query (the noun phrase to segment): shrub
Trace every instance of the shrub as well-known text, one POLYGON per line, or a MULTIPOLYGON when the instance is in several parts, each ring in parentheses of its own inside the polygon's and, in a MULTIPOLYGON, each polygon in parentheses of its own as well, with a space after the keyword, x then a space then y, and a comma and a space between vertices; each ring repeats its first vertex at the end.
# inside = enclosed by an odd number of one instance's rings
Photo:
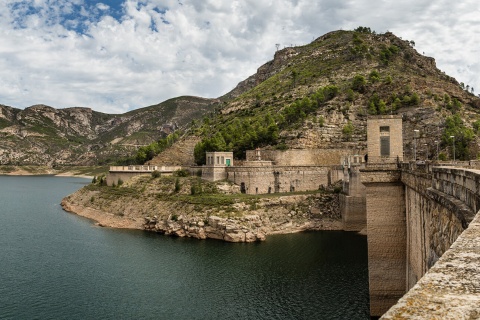
POLYGON ((350 140, 351 139, 353 134, 354 128, 353 124, 349 121, 348 122, 345 126, 344 126, 342 130, 342 134, 343 134, 346 140, 350 140))
POLYGON ((190 176, 190 172, 188 170, 184 169, 178 169, 180 170, 176 170, 173 175, 177 177, 186 177, 190 176))
POLYGON ((323 116, 320 116, 317 120, 320 127, 323 127, 325 122, 325 120, 323 116))
POLYGON ((174 189, 175 193, 178 193, 180 191, 181 187, 179 178, 177 177, 175 181, 175 185, 174 189))
POLYGON ((355 93, 351 88, 349 89, 348 89, 346 93, 347 97, 347 100, 351 102, 353 102, 355 99, 355 93))
POLYGON ((334 193, 338 193, 342 192, 342 186, 337 186, 335 187, 334 187, 333 191, 334 193))
POLYGON ((361 75, 355 75, 352 81, 351 89, 356 91, 359 92, 363 92, 365 91, 366 81, 365 77, 361 75))
POLYGON ((373 83, 381 81, 380 80, 380 73, 379 75, 378 71, 374 70, 369 74, 369 81, 373 83))
POLYGON ((153 171, 151 175, 152 175, 152 178, 158 178, 162 175, 161 174, 158 170, 154 170, 156 171, 153 171))

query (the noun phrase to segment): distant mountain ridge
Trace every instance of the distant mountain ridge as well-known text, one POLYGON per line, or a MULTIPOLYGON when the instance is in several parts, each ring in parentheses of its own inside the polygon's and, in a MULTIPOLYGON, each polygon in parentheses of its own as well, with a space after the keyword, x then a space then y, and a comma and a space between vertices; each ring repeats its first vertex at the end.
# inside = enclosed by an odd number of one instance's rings
POLYGON ((201 118, 205 115, 212 112, 219 101, 215 99, 209 99, 197 97, 184 96, 168 100, 157 105, 134 110, 123 114, 107 114, 95 111, 91 109, 77 107, 73 108, 57 109, 43 105, 35 105, 22 110, 0 104, 0 164, 17 165, 46 165, 52 167, 66 165, 89 165, 110 162, 121 157, 129 156, 140 145, 146 145, 163 137, 175 130, 187 128, 193 120, 201 118))

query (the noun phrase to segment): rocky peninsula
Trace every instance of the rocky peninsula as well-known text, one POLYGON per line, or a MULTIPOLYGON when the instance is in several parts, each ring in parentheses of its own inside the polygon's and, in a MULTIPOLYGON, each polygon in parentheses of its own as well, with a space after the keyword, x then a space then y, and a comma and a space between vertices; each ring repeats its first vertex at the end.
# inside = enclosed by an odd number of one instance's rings
POLYGON ((62 206, 65 210, 96 221, 97 225, 106 227, 138 229, 162 233, 166 235, 203 239, 210 238, 233 242, 245 242, 264 241, 269 234, 290 233, 311 230, 342 230, 338 198, 339 187, 301 193, 250 195, 240 193, 239 187, 224 181, 212 183, 204 181, 197 177, 180 177, 164 176, 155 178, 151 176, 137 176, 120 185, 112 187, 102 185, 100 179, 63 199, 62 206))

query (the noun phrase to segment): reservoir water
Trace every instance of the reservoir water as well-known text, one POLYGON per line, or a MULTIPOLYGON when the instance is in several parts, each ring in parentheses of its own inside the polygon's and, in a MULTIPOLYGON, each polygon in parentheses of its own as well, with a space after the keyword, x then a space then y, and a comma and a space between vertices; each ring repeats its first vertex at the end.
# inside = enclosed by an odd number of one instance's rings
POLYGON ((201 241, 193 239, 175 238, 139 231, 118 230, 96 227, 91 221, 63 211, 59 204, 62 198, 80 188, 90 181, 77 178, 0 176, 0 319, 368 319, 368 282, 366 237, 346 232, 317 232, 269 236, 266 242, 250 244, 225 243, 213 240, 201 241))

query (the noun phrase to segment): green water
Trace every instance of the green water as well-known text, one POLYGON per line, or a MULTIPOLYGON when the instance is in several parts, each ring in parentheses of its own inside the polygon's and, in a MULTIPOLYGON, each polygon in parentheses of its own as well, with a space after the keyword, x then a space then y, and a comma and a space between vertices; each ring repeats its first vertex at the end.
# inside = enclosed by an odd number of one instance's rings
POLYGON ((0 319, 368 319, 367 237, 345 232, 317 232, 288 235, 269 236, 266 242, 251 244, 234 244, 211 240, 201 241, 193 239, 173 238, 146 232, 107 229, 94 226, 90 221, 63 211, 59 205, 64 196, 73 192, 89 181, 76 178, 30 177, 12 177, 0 176, 0 319))

